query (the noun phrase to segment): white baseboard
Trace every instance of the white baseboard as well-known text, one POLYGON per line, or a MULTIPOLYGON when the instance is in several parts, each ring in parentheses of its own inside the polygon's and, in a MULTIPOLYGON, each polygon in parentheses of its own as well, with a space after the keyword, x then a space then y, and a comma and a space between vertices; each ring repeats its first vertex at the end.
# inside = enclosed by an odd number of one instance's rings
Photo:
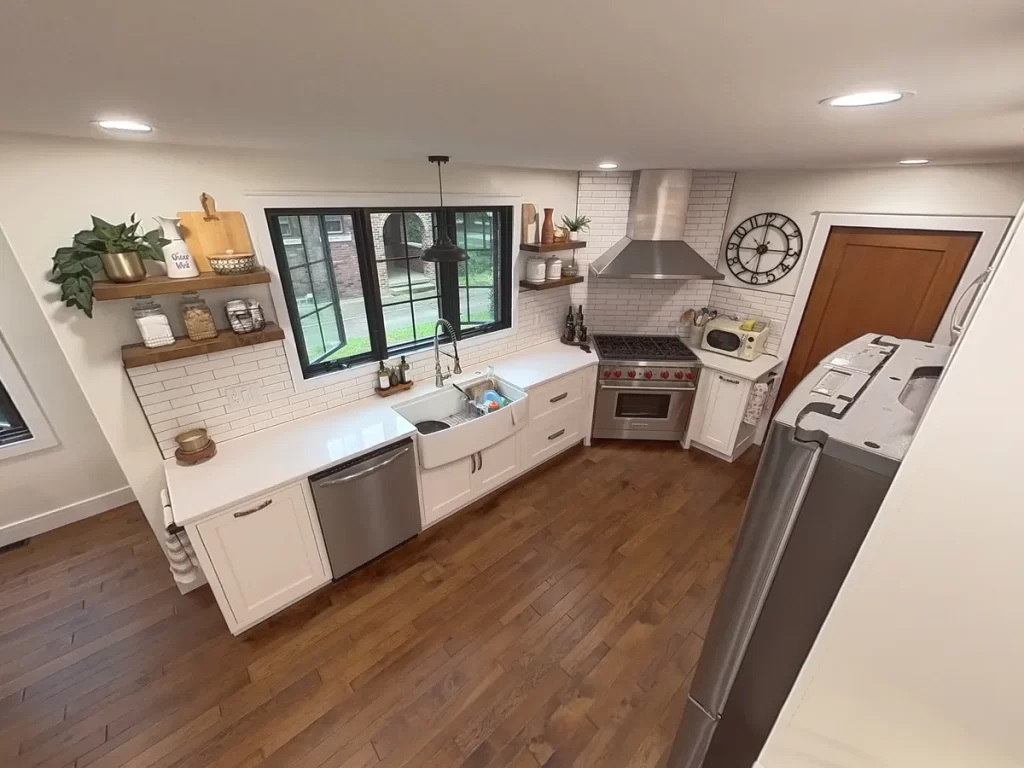
POLYGON ((87 518, 136 500, 131 487, 125 487, 47 512, 40 514, 28 519, 11 523, 0 527, 0 546, 19 541, 87 518))

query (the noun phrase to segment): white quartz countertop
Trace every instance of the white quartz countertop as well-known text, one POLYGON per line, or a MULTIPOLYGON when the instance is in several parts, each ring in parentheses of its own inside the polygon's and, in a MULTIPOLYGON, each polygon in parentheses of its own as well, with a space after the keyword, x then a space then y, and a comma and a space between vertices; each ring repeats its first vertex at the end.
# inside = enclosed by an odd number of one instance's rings
MULTIPOLYGON (((418 433, 414 426, 394 411, 392 407, 434 392, 431 380, 420 382, 412 390, 385 399, 373 397, 219 444, 216 456, 208 462, 190 467, 180 466, 173 458, 163 462, 175 523, 184 525, 253 497, 418 433)), ((598 363, 597 356, 555 341, 492 361, 496 375, 521 389, 527 389, 598 363)), ((480 364, 455 379, 456 383, 475 379, 488 368, 480 364)))
POLYGON ((703 349, 694 345, 690 348, 700 359, 704 367, 750 380, 756 380, 783 363, 785 359, 766 354, 763 354, 751 362, 703 349))

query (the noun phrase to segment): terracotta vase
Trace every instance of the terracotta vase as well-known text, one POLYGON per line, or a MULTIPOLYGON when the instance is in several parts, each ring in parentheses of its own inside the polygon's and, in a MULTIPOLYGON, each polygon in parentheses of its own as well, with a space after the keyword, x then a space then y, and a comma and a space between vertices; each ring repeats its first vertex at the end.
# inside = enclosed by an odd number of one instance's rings
POLYGON ((544 208, 544 219, 541 231, 541 244, 553 244, 555 241, 555 237, 553 221, 553 208, 544 208))

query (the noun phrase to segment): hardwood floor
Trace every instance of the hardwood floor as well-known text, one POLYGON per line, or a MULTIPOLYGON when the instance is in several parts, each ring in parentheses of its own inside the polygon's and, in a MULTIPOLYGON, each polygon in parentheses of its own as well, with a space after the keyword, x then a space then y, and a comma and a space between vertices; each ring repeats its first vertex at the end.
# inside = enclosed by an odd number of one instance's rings
POLYGON ((654 766, 665 763, 755 470, 756 452, 749 452, 734 466, 673 444, 606 442, 575 450, 473 510, 458 515, 236 639, 228 633, 208 588, 180 596, 149 527, 134 504, 36 538, 28 546, 0 555, 0 765, 69 767, 154 766, 238 767, 501 766, 654 766))

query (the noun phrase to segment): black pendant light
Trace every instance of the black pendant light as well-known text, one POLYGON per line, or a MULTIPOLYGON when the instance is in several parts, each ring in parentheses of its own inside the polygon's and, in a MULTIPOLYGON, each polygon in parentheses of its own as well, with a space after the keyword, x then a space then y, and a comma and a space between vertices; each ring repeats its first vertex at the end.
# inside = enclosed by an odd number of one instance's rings
MULTIPOLYGON (((438 229, 438 237, 435 243, 427 249, 422 257, 423 261, 434 263, 450 264, 468 261, 468 253, 452 242, 444 228, 439 224, 438 229)), ((439 184, 440 206, 443 212, 443 188, 441 178, 441 164, 449 162, 450 156, 428 156, 429 162, 437 164, 439 184)))

